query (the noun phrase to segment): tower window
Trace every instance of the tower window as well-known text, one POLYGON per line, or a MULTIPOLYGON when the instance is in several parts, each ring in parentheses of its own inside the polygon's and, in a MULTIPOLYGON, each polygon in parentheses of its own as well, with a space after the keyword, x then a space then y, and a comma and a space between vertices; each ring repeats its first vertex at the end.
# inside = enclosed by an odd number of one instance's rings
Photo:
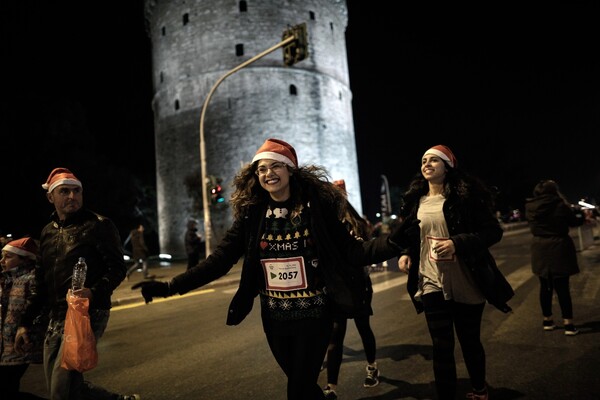
POLYGON ((161 70, 159 77, 160 84, 161 83, 165 82, 164 81, 164 74, 161 70))
POLYGON ((184 26, 188 24, 189 20, 189 14, 187 13, 186 12, 183 16, 183 24, 184 26))
POLYGON ((242 12, 247 12, 247 2, 243 0, 239 2, 239 11, 242 12))
POLYGON ((342 100, 342 93, 340 90, 339 95, 339 100, 342 100))
POLYGON ((179 100, 175 100, 175 110, 179 110, 180 106, 179 100))
POLYGON ((297 94, 297 87, 294 85, 292 83, 289 87, 290 96, 291 95, 292 95, 296 96, 297 94))
POLYGON ((166 34, 166 29, 164 26, 161 28, 161 32, 162 36, 165 36, 166 34))
POLYGON ((309 17, 311 20, 315 20, 315 13, 313 11, 309 11, 309 17))
POLYGON ((240 56, 244 55, 244 48, 243 44, 236 44, 235 48, 236 52, 236 56, 240 56))
POLYGON ((334 30, 334 26, 332 22, 330 22, 330 30, 333 31, 334 30))

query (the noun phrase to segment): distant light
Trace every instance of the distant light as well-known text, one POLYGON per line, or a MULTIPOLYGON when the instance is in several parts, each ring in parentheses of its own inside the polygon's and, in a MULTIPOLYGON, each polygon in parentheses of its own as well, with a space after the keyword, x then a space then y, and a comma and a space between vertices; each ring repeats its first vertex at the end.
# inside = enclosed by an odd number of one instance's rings
POLYGON ((582 200, 581 200, 577 203, 585 209, 595 209, 595 206, 586 202, 582 200))
POLYGON ((8 234, 6 234, 7 239, 8 238, 11 238, 12 236, 12 234, 10 233, 8 234))
POLYGON ((160 254, 159 255, 159 259, 164 259, 168 260, 172 259, 172 256, 170 254, 162 253, 160 254))
POLYGON ((376 215, 377 218, 381 217, 381 213, 377 212, 376 215))
POLYGON ((398 218, 396 214, 392 214, 390 217, 393 221, 394 220, 398 218))
POLYGON ((128 256, 128 255, 124 254, 123 257, 125 261, 128 261, 132 259, 128 256))

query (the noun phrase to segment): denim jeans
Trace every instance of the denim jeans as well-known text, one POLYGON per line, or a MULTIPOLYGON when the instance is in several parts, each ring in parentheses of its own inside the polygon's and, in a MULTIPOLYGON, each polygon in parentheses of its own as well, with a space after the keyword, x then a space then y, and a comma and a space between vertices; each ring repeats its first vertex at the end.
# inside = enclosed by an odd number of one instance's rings
MULTIPOLYGON (((119 395, 93 385, 89 382, 85 381, 82 373, 72 370, 67 370, 61 367, 61 361, 64 327, 65 319, 51 319, 46 333, 44 345, 44 368, 47 386, 51 400, 117 400, 119 395)), ((110 315, 110 310, 89 310, 91 326, 97 343, 105 331, 110 315)))

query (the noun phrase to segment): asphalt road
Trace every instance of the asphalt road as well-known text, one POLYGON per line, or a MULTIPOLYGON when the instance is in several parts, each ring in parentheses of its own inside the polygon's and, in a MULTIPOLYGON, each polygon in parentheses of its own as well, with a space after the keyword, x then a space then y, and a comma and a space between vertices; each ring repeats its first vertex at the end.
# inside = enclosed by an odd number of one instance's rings
MULTIPOLYGON (((238 269, 234 268, 230 274, 213 284, 185 295, 143 304, 140 295, 129 288, 139 278, 135 275, 115 292, 115 303, 108 328, 99 345, 99 365, 85 377, 98 385, 125 393, 140 393, 143 400, 202 399, 262 399, 285 400, 285 378, 271 355, 262 331, 258 304, 247 319, 237 327, 225 326, 227 307, 236 288, 238 269)), ((491 306, 485 307, 482 336, 487 355, 487 374, 493 400, 530 399, 600 399, 600 385, 597 378, 600 364, 600 239, 579 254, 582 272, 571 279, 575 318, 581 334, 568 338, 562 329, 546 332, 542 330, 538 298, 538 281, 530 272, 528 230, 510 232, 492 250, 500 268, 514 287, 516 296, 510 301, 514 313, 503 314, 491 306)), ((387 268, 377 268, 371 273, 375 291, 372 324, 377 340, 381 383, 376 388, 363 389, 365 360, 360 339, 352 322, 348 326, 338 393, 340 400, 434 399, 430 341, 423 315, 416 314, 406 294, 406 277, 392 265, 387 268)), ((32 365, 22 380, 22 390, 45 397, 44 381, 40 365, 32 365)), ((457 344, 457 360, 461 400, 469 387, 468 376, 457 344)), ((161 280, 184 269, 179 262, 168 266, 155 266, 150 270, 161 280)), ((325 384, 326 376, 322 372, 319 383, 325 384)), ((555 315, 561 315, 555 300, 555 315)))

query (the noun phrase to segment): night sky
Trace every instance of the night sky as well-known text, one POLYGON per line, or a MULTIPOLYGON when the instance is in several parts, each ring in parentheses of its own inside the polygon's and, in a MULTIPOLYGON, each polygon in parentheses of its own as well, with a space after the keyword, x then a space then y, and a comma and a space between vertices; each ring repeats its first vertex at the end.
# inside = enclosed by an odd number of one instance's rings
MULTIPOLYGON (((524 6, 521 2, 460 2, 461 6, 397 5, 410 2, 384 2, 393 9, 373 9, 371 1, 350 0, 347 34, 348 55, 364 213, 372 218, 379 204, 380 175, 385 174, 391 186, 402 188, 418 170, 422 154, 431 145, 446 144, 454 150, 460 166, 499 189, 498 207, 503 211, 519 207, 540 178, 555 178, 573 203, 583 196, 600 201, 600 166, 597 153, 600 142, 599 51, 598 6, 591 2, 541 2, 524 6)), ((144 184, 154 185, 154 154, 150 44, 144 29, 142 0, 97 2, 71 1, 55 2, 4 2, 0 7, 2 21, 3 89, 0 123, 2 135, 0 164, 5 178, 2 193, 0 228, 2 232, 15 230, 34 231, 52 210, 39 187, 53 167, 87 165, 79 170, 80 178, 89 184, 92 169, 106 169, 105 179, 111 181, 117 191, 124 170, 144 184)), ((94 206, 94 197, 110 197, 110 192, 86 197, 86 205, 94 206)))

